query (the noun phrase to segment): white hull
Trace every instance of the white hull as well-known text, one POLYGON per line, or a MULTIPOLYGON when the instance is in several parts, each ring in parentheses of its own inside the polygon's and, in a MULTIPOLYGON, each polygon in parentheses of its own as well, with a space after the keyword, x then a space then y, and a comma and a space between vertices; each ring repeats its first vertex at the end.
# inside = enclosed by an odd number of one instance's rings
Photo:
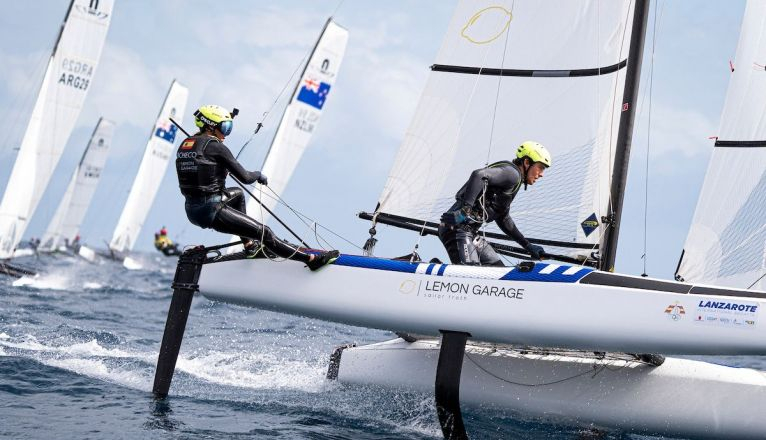
MULTIPOLYGON (((201 293, 207 298, 354 325, 428 335, 438 335, 441 329, 469 333, 474 340, 529 346, 560 347, 574 349, 636 353, 766 355, 766 324, 760 319, 766 298, 702 295, 608 285, 584 284, 582 279, 601 274, 587 268, 539 264, 530 272, 524 273, 514 268, 422 264, 355 256, 342 255, 334 264, 313 273, 295 261, 237 260, 205 264, 199 282, 201 293), (710 307, 714 304, 740 305, 750 311, 735 312, 710 307)), ((616 277, 622 280, 651 283, 671 289, 686 285, 629 277, 616 277)), ((706 292, 717 292, 713 289, 696 287, 706 292)), ((763 293, 741 291, 743 295, 763 293)), ((719 291, 730 295, 739 291, 719 291)))
MULTIPOLYGON (((465 404, 489 405, 528 416, 552 418, 582 424, 616 428, 634 432, 700 438, 763 438, 766 434, 766 420, 763 416, 763 406, 766 401, 766 373, 749 369, 729 367, 668 357, 663 365, 657 367, 626 359, 599 359, 568 354, 522 354, 520 350, 506 349, 493 350, 490 345, 475 345, 468 343, 462 369, 460 399, 465 404)), ((337 379, 342 383, 384 386, 433 393, 439 349, 437 340, 420 340, 412 343, 396 340, 346 349, 342 351, 337 379)))

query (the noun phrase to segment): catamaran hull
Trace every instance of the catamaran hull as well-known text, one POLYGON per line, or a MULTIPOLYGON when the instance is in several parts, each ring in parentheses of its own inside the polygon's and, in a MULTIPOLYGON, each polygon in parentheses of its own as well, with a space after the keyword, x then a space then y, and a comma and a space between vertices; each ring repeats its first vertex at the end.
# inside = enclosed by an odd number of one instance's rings
MULTIPOLYGON (((525 354, 517 349, 494 349, 490 346, 468 344, 463 363, 459 396, 463 403, 489 406, 533 417, 551 418, 581 424, 617 428, 631 432, 699 438, 763 438, 766 434, 766 420, 763 416, 763 406, 766 401, 766 373, 749 369, 728 367, 690 360, 667 358, 664 364, 658 367, 626 359, 598 359, 573 353, 525 354)), ((373 385, 433 393, 439 349, 438 340, 421 340, 411 343, 396 339, 380 343, 343 349, 337 366, 337 380, 344 384, 373 385)))
MULTIPOLYGON (((765 299, 675 293, 656 290, 584 283, 589 276, 603 274, 587 268, 537 263, 529 273, 516 268, 439 265, 343 255, 334 264, 313 273, 295 261, 235 260, 204 265, 199 282, 200 291, 206 298, 360 326, 427 335, 438 335, 440 330, 467 332, 475 340, 519 345, 636 353, 766 355, 766 323, 759 322, 765 299)), ((674 286, 681 284, 656 281, 674 286)))

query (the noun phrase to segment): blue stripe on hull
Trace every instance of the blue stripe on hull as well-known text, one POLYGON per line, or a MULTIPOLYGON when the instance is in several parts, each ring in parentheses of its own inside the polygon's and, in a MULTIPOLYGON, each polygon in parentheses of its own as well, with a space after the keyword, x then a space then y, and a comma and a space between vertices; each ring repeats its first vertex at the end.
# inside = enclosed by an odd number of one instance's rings
MULTIPOLYGON (((343 266, 400 272, 411 273, 416 273, 418 268, 422 264, 428 264, 424 274, 435 276, 444 276, 446 268, 451 265, 445 264, 438 265, 433 263, 413 263, 406 261, 342 254, 333 264, 343 266)), ((576 272, 569 274, 564 274, 565 271, 569 270, 574 266, 560 265, 548 273, 539 273, 552 265, 545 263, 536 263, 533 269, 528 272, 522 272, 515 268, 508 268, 508 272, 501 277, 495 279, 504 280, 546 282, 575 283, 594 270, 586 267, 579 267, 576 272)), ((485 269, 477 266, 468 266, 479 275, 485 269)), ((498 270, 494 266, 491 270, 498 270)))
POLYGON ((392 260, 388 259, 342 254, 333 264, 337 265, 373 269, 411 273, 415 273, 419 263, 411 263, 407 261, 392 260))

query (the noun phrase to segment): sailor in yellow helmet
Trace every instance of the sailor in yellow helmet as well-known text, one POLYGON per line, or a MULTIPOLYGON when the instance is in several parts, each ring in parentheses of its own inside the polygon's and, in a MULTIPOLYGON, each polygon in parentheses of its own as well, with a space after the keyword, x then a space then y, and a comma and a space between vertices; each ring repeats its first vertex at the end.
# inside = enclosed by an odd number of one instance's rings
POLYGON ((536 260, 542 259, 545 254, 543 247, 530 243, 516 226, 510 215, 510 206, 523 183, 525 189, 543 177, 545 170, 551 166, 552 160, 550 153, 542 144, 532 141, 525 141, 517 149, 514 161, 500 161, 483 168, 473 171, 469 179, 456 194, 456 201, 449 210, 442 215, 439 230, 439 237, 448 252, 451 262, 458 264, 504 265, 493 248, 477 233, 483 224, 494 221, 502 231, 518 243, 536 260))
POLYGON ((260 247, 256 243, 257 239, 268 250, 281 257, 290 258, 304 262, 311 270, 315 270, 332 261, 339 256, 337 251, 317 253, 307 253, 290 243, 276 238, 270 228, 263 225, 246 215, 246 203, 242 189, 237 187, 225 188, 225 180, 229 173, 245 184, 257 183, 267 186, 267 178, 260 172, 247 170, 235 159, 230 150, 221 142, 232 132, 234 115, 224 108, 216 105, 201 106, 194 114, 195 124, 200 128, 199 132, 183 141, 177 150, 176 165, 180 189, 186 200, 185 207, 187 216, 191 223, 203 228, 211 228, 219 232, 241 236, 248 257, 255 257, 260 247))

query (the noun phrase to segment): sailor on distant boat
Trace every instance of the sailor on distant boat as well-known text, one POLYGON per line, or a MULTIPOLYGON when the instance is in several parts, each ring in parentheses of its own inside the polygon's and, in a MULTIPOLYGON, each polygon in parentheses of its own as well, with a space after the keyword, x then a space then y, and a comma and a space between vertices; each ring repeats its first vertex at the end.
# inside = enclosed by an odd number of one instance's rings
POLYGON ((552 164, 550 152, 541 144, 533 141, 526 141, 518 147, 516 160, 496 162, 480 169, 473 171, 469 179, 456 194, 456 201, 447 212, 442 215, 438 234, 449 255, 450 261, 457 264, 475 264, 497 266, 504 265, 492 247, 478 232, 483 224, 495 221, 501 230, 528 251, 533 259, 540 260, 546 254, 541 246, 530 243, 518 229, 510 216, 510 206, 522 184, 525 188, 544 176, 544 171, 552 164))
POLYGON ((183 141, 177 151, 176 166, 181 193, 186 197, 185 209, 190 222, 202 228, 211 228, 219 232, 239 235, 243 241, 245 250, 249 259, 255 257, 261 249, 256 240, 260 242, 265 249, 279 256, 304 262, 311 270, 315 270, 335 260, 339 254, 336 250, 316 254, 304 252, 294 245, 276 238, 270 228, 259 223, 246 215, 245 200, 242 188, 225 188, 225 179, 229 173, 245 184, 257 182, 262 185, 267 185, 267 177, 258 171, 247 171, 239 164, 230 151, 222 142, 231 132, 233 127, 233 115, 228 110, 216 105, 201 106, 194 114, 196 125, 200 128, 199 132, 183 141))
POLYGON ((167 229, 163 226, 161 230, 155 234, 155 239, 154 244, 156 249, 163 253, 165 256, 169 256, 180 255, 181 251, 178 249, 178 245, 171 240, 167 235, 167 229))

